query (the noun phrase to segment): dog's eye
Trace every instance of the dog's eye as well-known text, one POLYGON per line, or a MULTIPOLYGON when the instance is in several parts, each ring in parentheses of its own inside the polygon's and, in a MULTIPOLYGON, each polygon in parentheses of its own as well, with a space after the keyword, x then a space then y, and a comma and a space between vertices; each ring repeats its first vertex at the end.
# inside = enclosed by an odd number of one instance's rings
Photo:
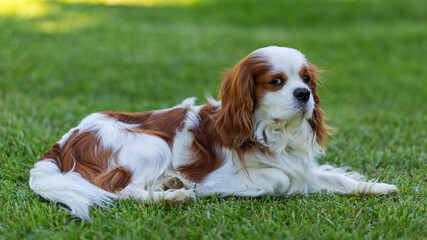
POLYGON ((274 86, 278 86, 282 84, 283 83, 283 79, 280 77, 276 77, 271 81, 268 83, 274 86))
POLYGON ((303 78, 304 82, 306 83, 310 82, 310 76, 308 75, 304 75, 303 78))

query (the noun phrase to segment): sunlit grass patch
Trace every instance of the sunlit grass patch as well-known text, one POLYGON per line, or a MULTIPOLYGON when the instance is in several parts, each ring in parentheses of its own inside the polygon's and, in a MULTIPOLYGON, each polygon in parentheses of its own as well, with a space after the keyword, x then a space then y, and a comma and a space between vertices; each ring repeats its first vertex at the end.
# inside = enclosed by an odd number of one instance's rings
POLYGON ((70 32, 96 25, 100 19, 93 15, 76 11, 68 11, 64 10, 66 4, 87 4, 92 5, 121 6, 147 7, 162 6, 171 6, 190 5, 200 1, 201 0, 56 0, 52 1, 46 0, 0 0, 0 17, 11 17, 24 20, 32 20, 32 30, 49 33, 63 33, 70 32))
POLYGON ((54 6, 50 5, 47 1, 41 0, 0 0, 0 17, 5 17, 12 16, 21 18, 28 19, 45 15, 52 11, 56 11, 58 9, 54 6))
POLYGON ((62 2, 75 3, 86 3, 93 4, 114 5, 139 6, 166 6, 187 5, 193 4, 202 0, 61 0, 62 2))
POLYGON ((117 5, 132 6, 142 6, 146 7, 157 6, 166 6, 189 5, 202 1, 200 0, 58 0, 54 1, 44 0, 0 0, 0 17, 12 16, 24 19, 29 19, 46 15, 59 10, 58 7, 51 3, 59 2, 57 3, 65 3, 74 4, 78 3, 83 4, 94 4, 109 5, 113 6, 117 5))

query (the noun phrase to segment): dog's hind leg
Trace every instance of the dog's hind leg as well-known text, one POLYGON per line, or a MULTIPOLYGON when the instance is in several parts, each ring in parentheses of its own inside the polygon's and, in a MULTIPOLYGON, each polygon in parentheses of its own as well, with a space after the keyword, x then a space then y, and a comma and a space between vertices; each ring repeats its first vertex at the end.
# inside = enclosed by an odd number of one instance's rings
POLYGON ((158 203, 163 201, 176 202, 183 202, 190 199, 194 199, 195 195, 193 190, 179 189, 170 189, 166 191, 162 190, 158 191, 150 189, 147 190, 135 183, 131 183, 125 188, 117 194, 122 198, 130 198, 142 200, 144 202, 154 202, 158 203))

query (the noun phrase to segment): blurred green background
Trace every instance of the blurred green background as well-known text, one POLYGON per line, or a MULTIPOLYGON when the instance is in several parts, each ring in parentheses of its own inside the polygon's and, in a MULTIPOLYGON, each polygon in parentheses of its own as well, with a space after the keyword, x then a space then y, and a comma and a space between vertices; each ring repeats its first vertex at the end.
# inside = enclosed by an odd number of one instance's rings
POLYGON ((269 1, 197 0, 62 0, 58 1, 28 0, 0 0, 0 203, 5 207, 0 212, 0 237, 37 238, 67 238, 73 234, 78 238, 103 237, 198 238, 315 238, 320 237, 341 238, 393 238, 398 237, 411 238, 426 237, 425 204, 426 191, 427 60, 427 0, 374 0, 370 1, 342 0, 273 0, 269 1), (300 196, 290 198, 230 199, 209 198, 172 209, 126 201, 106 210, 94 209, 93 225, 86 225, 66 215, 65 211, 35 195, 28 187, 29 170, 40 155, 86 115, 92 112, 107 110, 129 112, 159 109, 173 106, 190 96, 199 97, 198 103, 203 103, 205 94, 217 95, 221 80, 221 73, 255 49, 270 45, 288 46, 301 50, 309 60, 323 69, 323 84, 318 90, 330 125, 336 127, 335 138, 330 141, 326 156, 319 160, 339 166, 348 166, 373 178, 396 184, 402 191, 395 196, 375 197, 361 197, 318 195, 307 198, 300 196), (329 215, 322 215, 323 211, 349 203, 350 207, 329 215), (203 221, 214 212, 220 212, 210 221, 203 221), (300 217, 289 222, 295 214, 300 217), (354 225, 357 215, 359 223, 354 225))

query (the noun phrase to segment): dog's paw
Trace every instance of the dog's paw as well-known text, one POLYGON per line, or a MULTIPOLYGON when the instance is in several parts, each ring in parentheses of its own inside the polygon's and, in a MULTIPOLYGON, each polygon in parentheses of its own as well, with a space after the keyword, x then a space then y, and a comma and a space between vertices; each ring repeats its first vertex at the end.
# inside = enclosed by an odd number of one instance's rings
POLYGON ((382 183, 364 183, 366 184, 362 184, 356 192, 353 193, 360 194, 365 194, 369 195, 371 194, 380 195, 385 194, 398 192, 400 190, 394 185, 393 185, 382 183))
POLYGON ((376 183, 372 186, 371 191, 374 194, 385 194, 398 192, 400 190, 394 185, 387 184, 381 183, 376 183))
POLYGON ((176 189, 180 189, 184 187, 184 185, 181 180, 176 177, 172 177, 174 178, 166 178, 163 182, 162 186, 163 190, 176 189))
POLYGON ((164 200, 167 205, 173 204, 171 205, 177 205, 182 203, 188 200, 193 199, 195 198, 195 194, 193 190, 177 189, 179 190, 171 190, 167 191, 164 197, 164 200))

